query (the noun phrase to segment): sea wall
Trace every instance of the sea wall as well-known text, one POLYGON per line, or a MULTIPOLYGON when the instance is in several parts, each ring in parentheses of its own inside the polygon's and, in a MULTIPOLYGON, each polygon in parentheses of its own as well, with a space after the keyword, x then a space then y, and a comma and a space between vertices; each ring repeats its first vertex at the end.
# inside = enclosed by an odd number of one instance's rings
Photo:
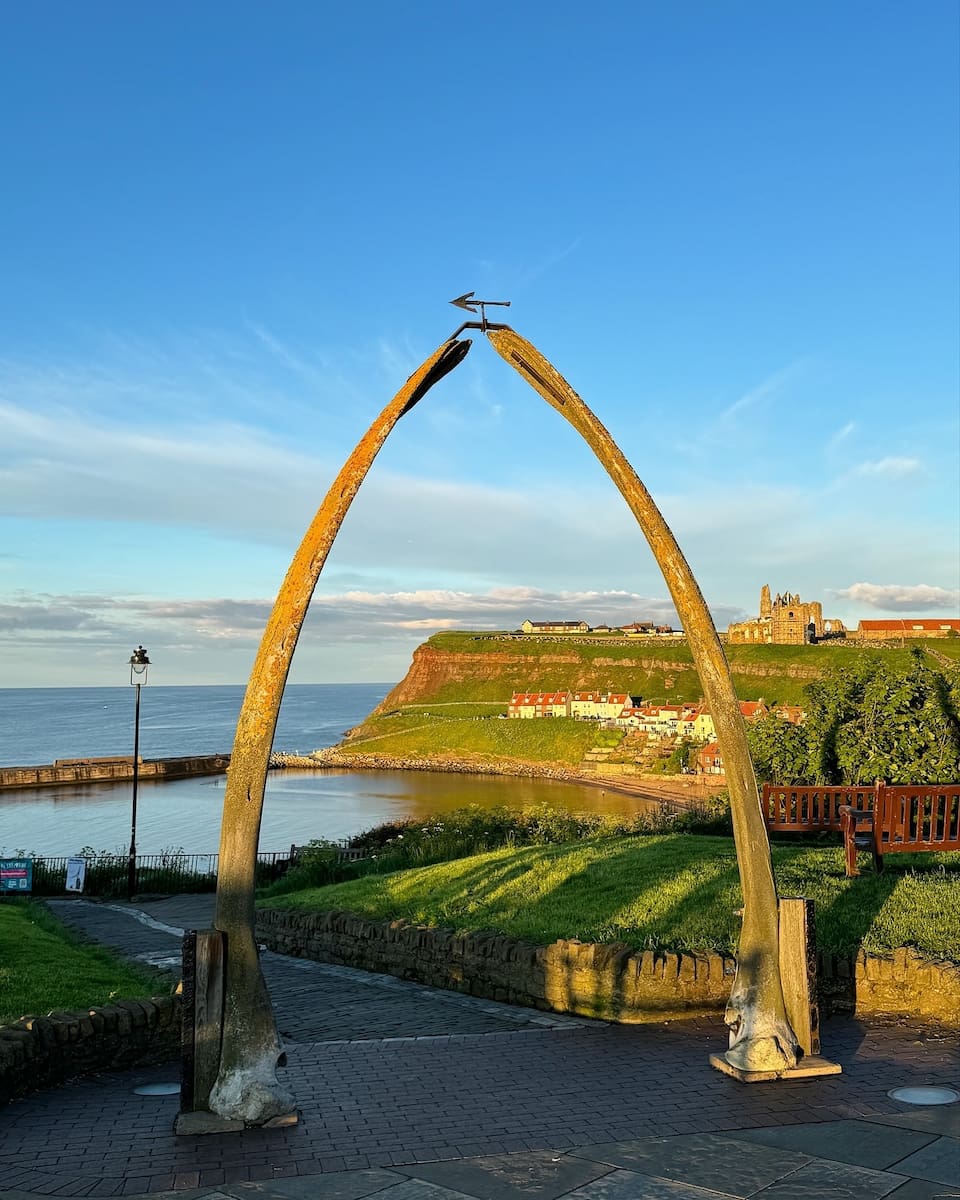
POLYGON ((0 1026, 0 1104, 41 1088, 59 1084, 71 1078, 98 1071, 169 1062, 180 1053, 181 1019, 180 996, 171 995, 139 1000, 131 1000, 75 1011, 55 1011, 44 1017, 27 1016, 14 1023, 0 1026))
MULTIPOLYGON (((728 999, 735 969, 734 959, 717 954, 694 955, 632 950, 623 944, 591 944, 568 939, 541 946, 489 932, 458 935, 448 930, 395 921, 373 921, 345 912, 304 913, 296 910, 264 909, 257 912, 257 939, 278 952, 387 974, 451 990, 548 1011, 570 1013, 632 1024, 721 1011, 728 999)), ((860 954, 850 959, 821 954, 819 961, 821 1011, 854 1011, 859 1014, 906 1014, 960 1026, 960 966, 929 961, 902 948, 888 958, 860 954)))
MULTIPOLYGON (((64 759, 48 765, 0 767, 0 790, 35 787, 132 780, 133 774, 133 756, 119 756, 100 758, 64 759)), ((229 765, 230 754, 140 760, 138 774, 141 779, 174 779, 224 773, 229 765)))

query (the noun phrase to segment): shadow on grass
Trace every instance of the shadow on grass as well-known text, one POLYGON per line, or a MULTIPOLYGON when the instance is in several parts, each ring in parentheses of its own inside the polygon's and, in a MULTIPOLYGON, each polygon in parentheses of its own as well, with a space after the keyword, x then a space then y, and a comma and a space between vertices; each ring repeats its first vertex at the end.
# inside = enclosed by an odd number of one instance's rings
MULTIPOLYGON (((304 896, 300 907, 344 910, 372 920, 398 919, 476 934, 494 932, 538 946, 562 940, 601 943, 589 949, 560 948, 541 963, 540 987, 549 988, 550 1006, 604 1017, 636 995, 637 951, 652 950, 659 961, 669 953, 734 955, 741 924, 735 910, 742 905, 733 839, 676 835, 593 839, 572 845, 531 846, 374 878, 304 896)), ((845 971, 828 966, 822 997, 825 1012, 854 1006, 855 974, 852 963, 905 874, 921 874, 912 860, 850 880, 844 876, 842 848, 818 846, 774 846, 773 856, 781 896, 805 895, 815 902, 820 954, 846 960, 845 971)), ((929 913, 932 892, 906 898, 908 921, 900 913, 905 898, 896 899, 872 939, 883 947, 902 929, 929 931, 928 943, 941 936, 929 913)), ((936 863, 930 870, 952 876, 957 863, 936 863)), ((719 1006, 714 979, 710 1006, 719 1006)), ((669 988, 662 988, 663 1004, 669 997, 669 988)), ((651 1009, 650 1020, 665 1015, 651 1009)), ((519 993, 508 998, 528 1003, 519 993)))

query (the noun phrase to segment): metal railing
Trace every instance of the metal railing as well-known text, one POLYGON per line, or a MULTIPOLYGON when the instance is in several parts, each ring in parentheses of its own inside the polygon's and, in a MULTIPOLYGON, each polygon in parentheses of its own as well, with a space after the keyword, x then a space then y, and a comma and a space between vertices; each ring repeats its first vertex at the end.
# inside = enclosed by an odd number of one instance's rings
MULTIPOLYGON (((137 894, 215 891, 219 864, 219 854, 166 853, 155 855, 137 855, 135 862, 134 890, 137 894)), ((129 856, 125 855, 100 855, 87 857, 83 890, 84 894, 109 897, 126 895, 127 889, 129 856)), ((33 857, 33 895, 59 895, 65 891, 68 858, 64 856, 33 857)), ((257 857, 256 880, 258 886, 267 884, 282 875, 291 865, 291 851, 259 853, 257 857)))
MULTIPOLYGON (((219 862, 219 853, 193 854, 177 851, 167 851, 159 855, 136 855, 134 889, 136 894, 202 892, 216 890, 219 862)), ((125 854, 105 854, 85 855, 84 894, 106 897, 125 896, 127 891, 129 856, 125 854)), ((65 892, 68 856, 33 856, 32 895, 61 895, 65 892)), ((294 844, 286 851, 257 853, 256 886, 265 886, 280 877, 296 863, 303 848, 294 844)), ((334 844, 337 862, 347 862, 368 857, 370 852, 343 839, 334 844)))

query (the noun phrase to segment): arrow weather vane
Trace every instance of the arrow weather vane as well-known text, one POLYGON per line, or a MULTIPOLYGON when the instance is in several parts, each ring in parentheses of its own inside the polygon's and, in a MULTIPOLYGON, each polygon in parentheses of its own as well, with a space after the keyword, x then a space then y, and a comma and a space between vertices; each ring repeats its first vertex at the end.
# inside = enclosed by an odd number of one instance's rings
POLYGON ((451 337, 450 341, 456 338, 465 328, 477 328, 484 332, 489 329, 503 329, 509 327, 502 324, 491 323, 487 321, 485 310, 486 306, 497 306, 510 307, 511 301, 493 301, 476 299, 474 292, 470 291, 449 302, 453 305, 474 314, 479 310, 481 322, 464 322, 451 337))

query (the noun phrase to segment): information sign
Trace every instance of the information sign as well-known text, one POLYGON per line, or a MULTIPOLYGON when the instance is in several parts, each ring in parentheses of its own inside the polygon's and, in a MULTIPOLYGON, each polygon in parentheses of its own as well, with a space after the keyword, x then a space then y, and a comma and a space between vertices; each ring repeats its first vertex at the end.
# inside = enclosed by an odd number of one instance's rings
POLYGON ((86 860, 81 857, 72 857, 67 860, 65 891, 82 892, 84 887, 85 878, 86 860))
POLYGON ((33 864, 32 859, 27 858, 15 859, 1 858, 0 863, 0 893, 29 893, 32 889, 32 872, 33 864))

